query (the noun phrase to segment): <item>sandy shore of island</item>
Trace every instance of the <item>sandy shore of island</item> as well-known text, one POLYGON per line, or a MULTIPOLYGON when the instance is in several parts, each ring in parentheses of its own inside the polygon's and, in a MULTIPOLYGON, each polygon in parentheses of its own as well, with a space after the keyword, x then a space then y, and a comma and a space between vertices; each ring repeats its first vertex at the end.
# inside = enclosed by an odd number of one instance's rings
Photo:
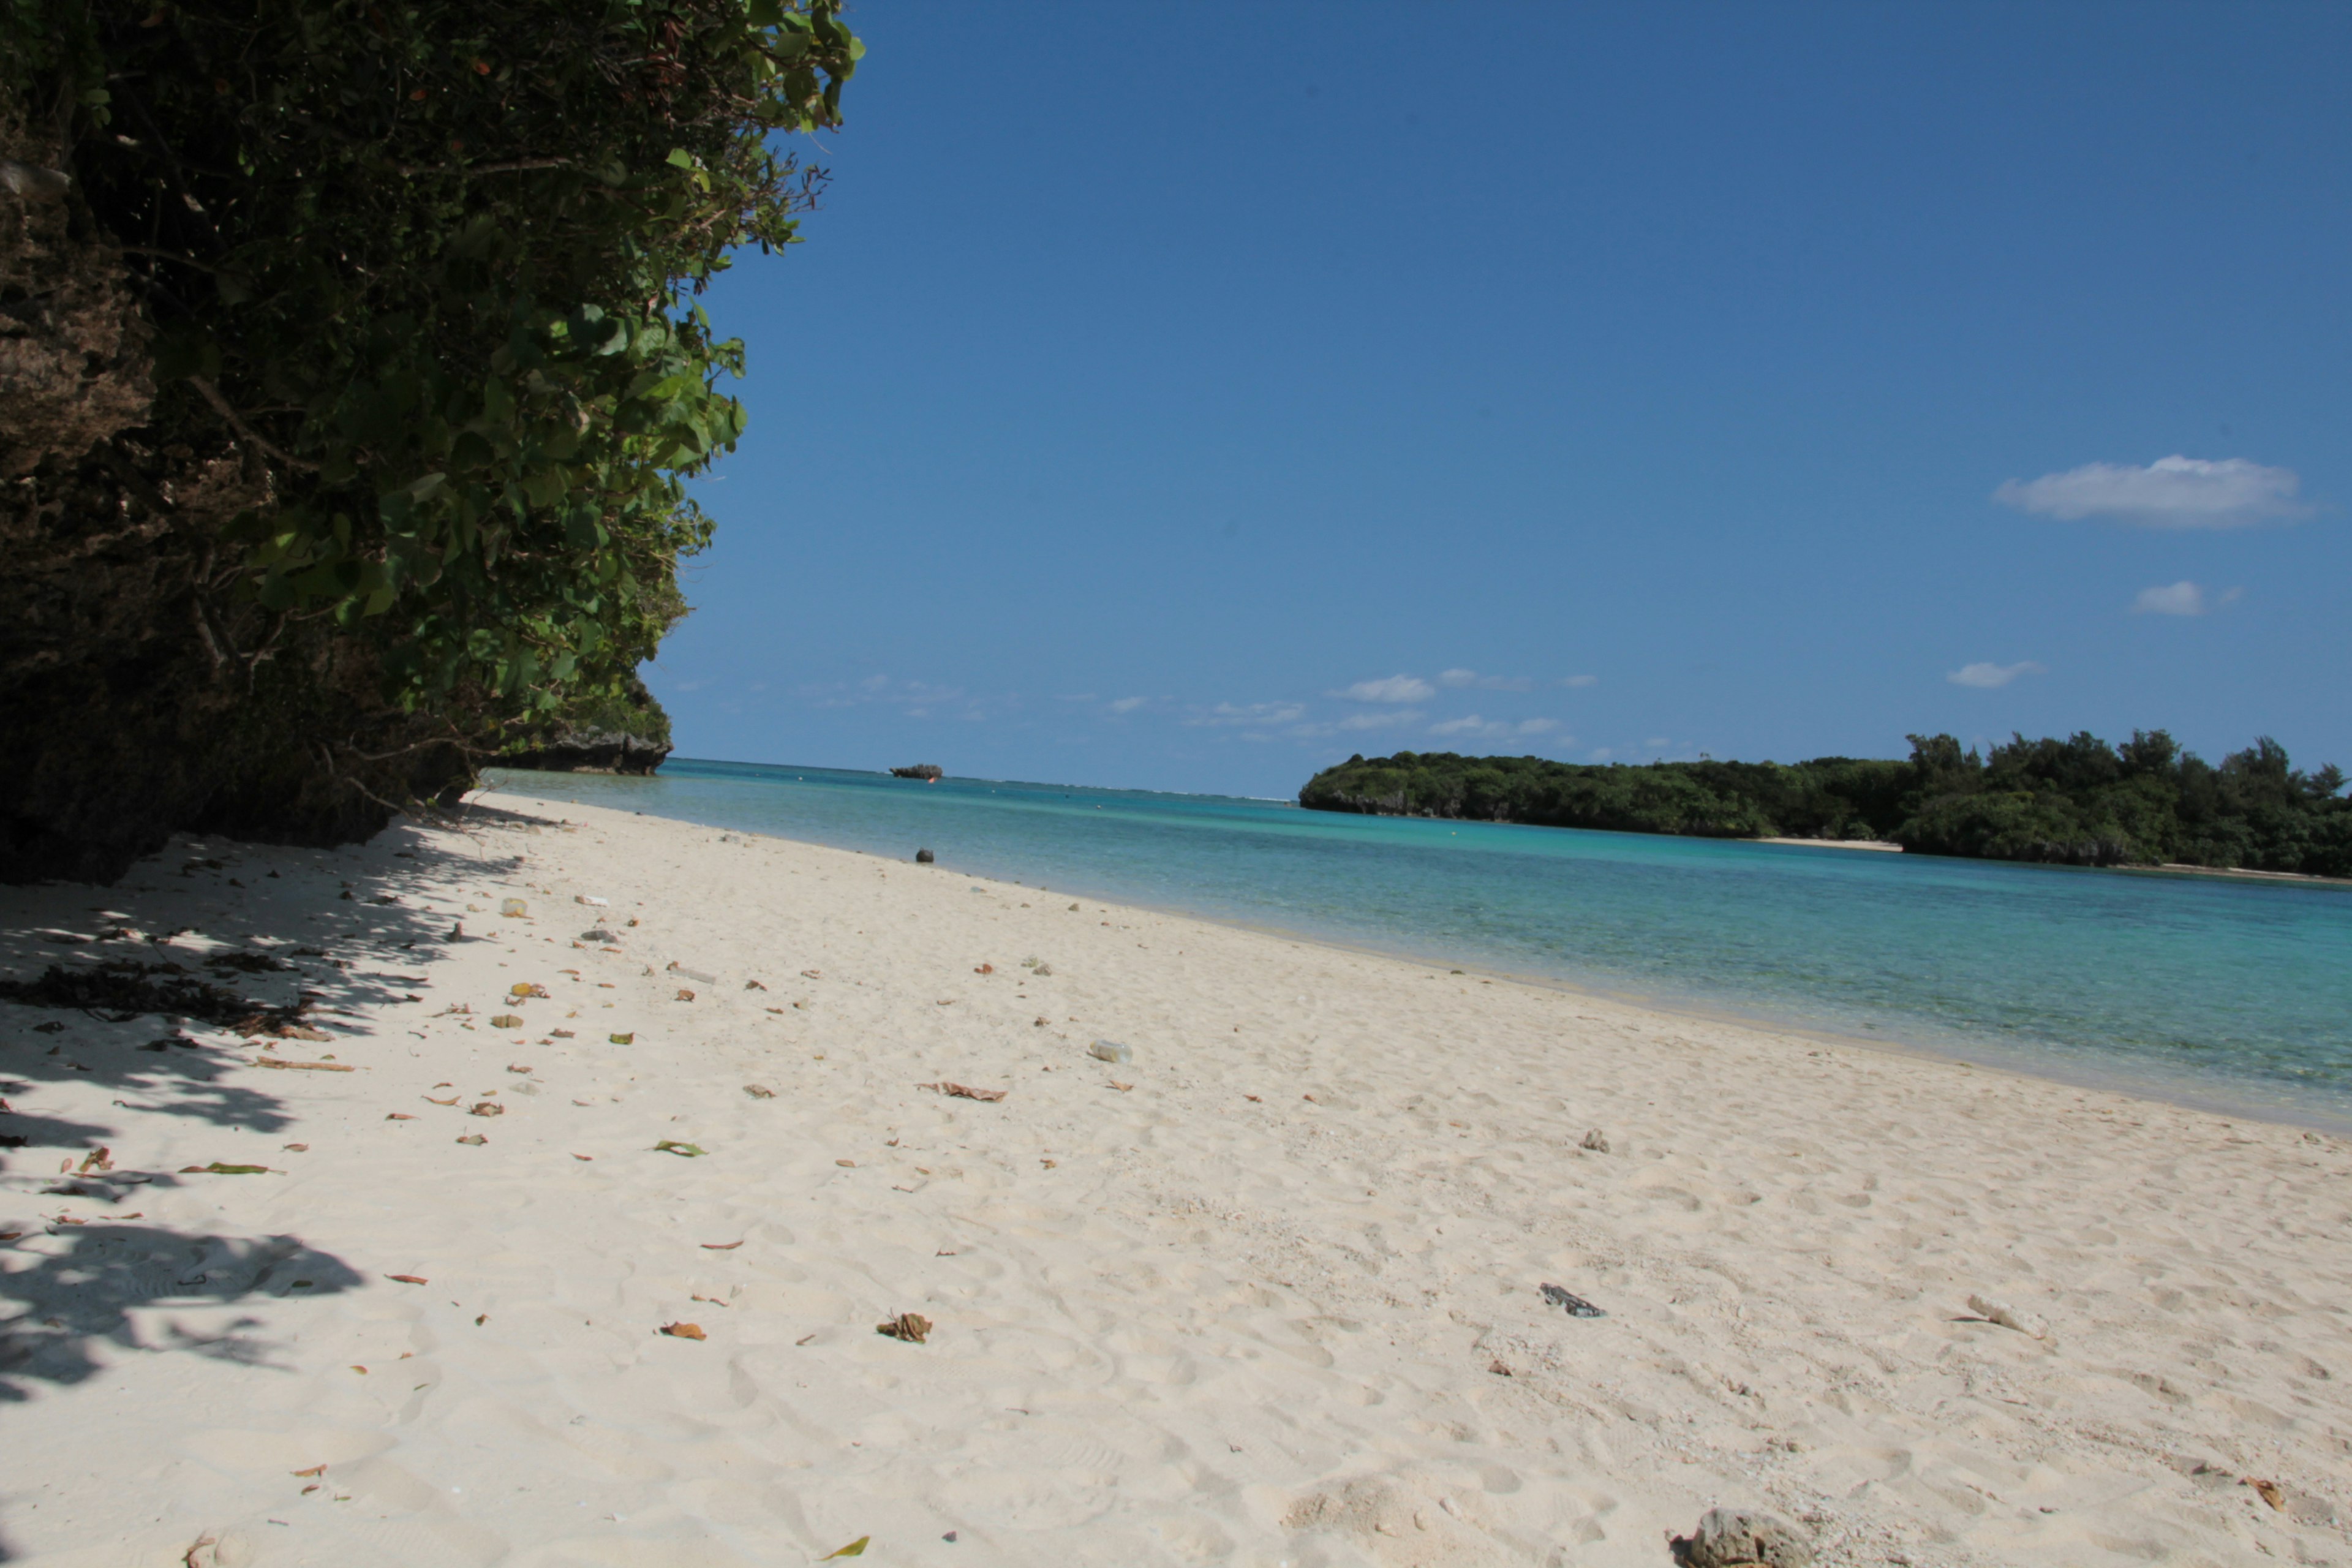
POLYGON ((0 889, 0 973, 168 963, 275 1010, 247 1027, 0 1002, 0 1551, 41 1567, 464 1564, 677 1568, 807 1563, 863 1538, 880 1564, 1666 1564, 1666 1540, 1717 1503, 1802 1521, 1829 1564, 2352 1563, 2352 1145, 2306 1131, 1628 1005, 863 856, 587 808, 509 805, 332 852, 183 840, 114 887, 0 889), (910 1312, 932 1325, 922 1343, 876 1332, 910 1312), (1570 1317, 1546 1284, 1606 1312, 1570 1317))

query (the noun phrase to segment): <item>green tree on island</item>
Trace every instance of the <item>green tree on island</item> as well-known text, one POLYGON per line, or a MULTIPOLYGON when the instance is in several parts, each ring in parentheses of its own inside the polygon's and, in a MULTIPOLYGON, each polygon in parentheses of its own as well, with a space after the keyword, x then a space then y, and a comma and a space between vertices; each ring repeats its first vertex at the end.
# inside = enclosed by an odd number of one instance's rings
POLYGON ((1948 735, 1912 736, 1912 757, 1899 762, 1827 757, 1792 764, 1705 762, 1584 766, 1533 757, 1469 758, 1445 752, 1353 759, 1318 773, 1299 793, 1301 805, 1320 809, 1723 837, 1873 838, 1922 853, 2095 866, 2171 864, 2352 877, 2352 807, 2340 768, 2296 771, 2279 744, 2266 738, 2213 765, 2183 750, 2159 730, 2114 747, 2085 731, 2063 740, 2015 738, 1982 755, 1948 735))

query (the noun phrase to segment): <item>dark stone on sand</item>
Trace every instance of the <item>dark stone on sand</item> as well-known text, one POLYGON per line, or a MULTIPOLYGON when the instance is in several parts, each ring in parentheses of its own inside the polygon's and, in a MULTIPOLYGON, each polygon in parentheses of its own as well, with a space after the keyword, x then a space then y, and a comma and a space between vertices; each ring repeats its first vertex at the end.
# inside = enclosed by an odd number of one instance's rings
POLYGON ((1804 1531, 1769 1513, 1717 1509, 1707 1510, 1691 1537, 1675 1539, 1671 1547, 1675 1562, 1684 1568, 1743 1568, 1751 1564, 1764 1568, 1808 1568, 1813 1558, 1811 1541, 1804 1531))

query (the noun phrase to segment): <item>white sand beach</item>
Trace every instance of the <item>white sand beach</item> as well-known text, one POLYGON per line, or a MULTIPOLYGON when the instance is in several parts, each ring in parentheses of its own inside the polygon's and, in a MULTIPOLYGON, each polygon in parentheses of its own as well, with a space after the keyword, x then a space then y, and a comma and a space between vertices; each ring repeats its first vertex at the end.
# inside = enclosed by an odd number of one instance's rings
POLYGON ((184 839, 113 888, 6 889, 0 971, 165 962, 267 1003, 318 994, 288 1038, 190 1022, 173 1045, 157 1019, 0 1003, 5 1177, 0 1192, 0 1548, 38 1568, 503 1564, 709 1568, 807 1563, 859 1540, 873 1564, 1655 1565, 1714 1504, 1802 1521, 1829 1564, 2352 1563, 2352 1145, 2314 1131, 1620 1004, 863 856, 583 807, 496 805, 456 826, 400 824, 368 846, 322 852, 184 839), (205 966, 226 952, 277 954, 292 971, 205 966), (932 1324, 922 1343, 876 1331, 908 1312, 932 1324), (1573 1318, 1540 1293, 1550 1283, 1606 1312, 1573 1318), (1127 1043, 1131 1063, 1092 1059, 1097 1038, 1127 1043))

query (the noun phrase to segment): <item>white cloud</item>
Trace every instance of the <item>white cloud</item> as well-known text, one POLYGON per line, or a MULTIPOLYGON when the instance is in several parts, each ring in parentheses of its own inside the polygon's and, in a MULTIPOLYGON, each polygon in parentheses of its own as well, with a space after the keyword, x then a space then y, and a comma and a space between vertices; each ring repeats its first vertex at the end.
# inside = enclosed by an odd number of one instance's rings
POLYGON ((2248 526, 2268 519, 2290 519, 2306 515, 2311 509, 2298 500, 2299 477, 2290 469, 2263 466, 2242 458, 2206 460, 2174 455, 2144 467, 2095 463, 2028 481, 2008 480, 1995 490, 1993 500, 2028 512, 2065 520, 2103 517, 2147 527, 2166 529, 2222 529, 2248 526))
POLYGON ((1400 674, 1386 679, 1360 681, 1331 695, 1351 700, 1368 702, 1407 703, 1425 700, 1434 695, 1436 689, 1426 681, 1408 675, 1400 674))
POLYGON ((1471 689, 1508 691, 1525 691, 1532 689, 1534 682, 1527 678, 1486 675, 1465 668, 1453 668, 1442 672, 1438 678, 1439 684, 1453 689, 1471 689))
POLYGON ((1112 713, 1125 715, 1146 704, 1149 700, 1142 697, 1132 696, 1115 700, 1108 705, 1112 713))
POLYGON ((1581 674, 1562 678, 1559 683, 1562 687, 1574 689, 1588 688, 1597 684, 1599 677, 1588 674, 1581 674))
POLYGON ((1670 744, 1669 737, 1651 737, 1644 741, 1644 748, 1653 751, 1658 751, 1663 750, 1670 744))
POLYGON ((1193 726, 1273 725, 1291 722, 1304 716, 1305 705, 1294 702, 1263 702, 1240 705, 1222 702, 1210 709, 1197 710, 1185 722, 1193 726))
POLYGON ((2005 666, 1989 662, 1972 663, 1948 674, 1947 678, 1953 684, 1978 689, 1996 689, 2005 686, 2022 675, 2046 673, 2045 667, 2031 660, 2005 666))
POLYGON ((1402 726, 1418 721, 1424 715, 1421 710, 1409 709, 1384 712, 1374 711, 1355 713, 1338 721, 1337 728, 1345 731, 1362 731, 1402 726))
POLYGON ((2181 616, 2196 616, 2205 615, 2209 607, 2202 589, 2193 582, 2185 580, 2168 586, 2153 586, 2141 590, 2131 607, 2134 614, 2154 614, 2181 616))
POLYGON ((1468 737, 1495 740, 1515 737, 1531 737, 1548 734, 1559 728, 1558 721, 1543 718, 1528 719, 1515 723, 1501 720, 1488 720, 1480 715, 1471 715, 1430 725, 1430 734, 1447 737, 1468 737))

